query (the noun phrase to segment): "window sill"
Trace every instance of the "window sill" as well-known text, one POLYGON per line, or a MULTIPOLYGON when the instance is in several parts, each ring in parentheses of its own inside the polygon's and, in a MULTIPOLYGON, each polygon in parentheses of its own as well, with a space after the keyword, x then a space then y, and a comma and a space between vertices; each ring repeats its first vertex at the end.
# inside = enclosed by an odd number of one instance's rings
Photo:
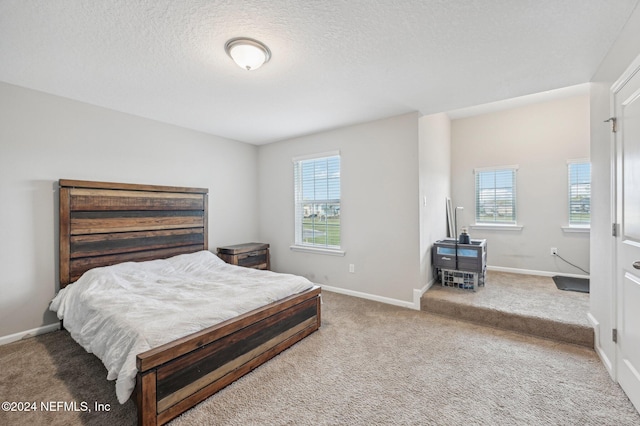
POLYGON ((573 225, 575 226, 568 225, 570 226, 561 226, 561 229, 566 233, 590 233, 590 226, 579 226, 573 225))
POLYGON ((497 231, 520 231, 523 229, 523 225, 498 224, 475 224, 470 226, 471 229, 497 231))
POLYGON ((319 254, 337 256, 345 256, 346 252, 344 250, 338 249, 323 248, 307 246, 297 245, 291 245, 289 250, 300 252, 312 253, 319 254))

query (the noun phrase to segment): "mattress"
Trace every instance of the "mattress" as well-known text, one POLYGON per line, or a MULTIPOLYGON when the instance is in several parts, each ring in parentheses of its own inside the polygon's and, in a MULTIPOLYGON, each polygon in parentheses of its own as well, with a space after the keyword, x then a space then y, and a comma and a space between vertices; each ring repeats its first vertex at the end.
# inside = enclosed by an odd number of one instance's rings
POLYGON ((180 255, 168 259, 143 262, 128 262, 87 271, 79 280, 61 290, 52 301, 50 309, 55 311, 72 337, 88 352, 99 357, 107 369, 107 380, 116 380, 116 395, 120 403, 126 403, 133 391, 137 374, 136 355, 257 308, 311 288, 313 284, 304 277, 228 265, 208 250, 195 253, 180 255))

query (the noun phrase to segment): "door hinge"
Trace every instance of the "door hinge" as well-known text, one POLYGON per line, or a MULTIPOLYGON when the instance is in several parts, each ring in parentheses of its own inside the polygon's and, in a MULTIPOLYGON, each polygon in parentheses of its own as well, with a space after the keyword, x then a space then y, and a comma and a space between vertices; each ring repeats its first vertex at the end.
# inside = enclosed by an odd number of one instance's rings
POLYGON ((617 132, 617 119, 614 117, 612 117, 608 119, 603 122, 612 122, 612 132, 615 133, 617 132))
POLYGON ((617 223, 613 223, 612 226, 611 232, 613 237, 617 237, 618 235, 618 231, 619 227, 617 223))
POLYGON ((615 343, 617 343, 618 339, 618 336, 617 329, 613 328, 615 329, 612 329, 612 341, 615 343))

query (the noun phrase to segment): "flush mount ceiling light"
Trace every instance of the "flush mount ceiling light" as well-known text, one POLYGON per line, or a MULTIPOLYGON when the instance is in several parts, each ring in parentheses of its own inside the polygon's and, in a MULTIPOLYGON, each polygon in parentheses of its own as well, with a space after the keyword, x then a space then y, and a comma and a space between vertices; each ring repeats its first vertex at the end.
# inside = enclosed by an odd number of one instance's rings
POLYGON ((257 69, 270 60, 271 52, 267 46, 259 41, 249 38, 239 37, 228 40, 225 45, 225 50, 230 57, 242 68, 248 70, 253 70, 257 69))

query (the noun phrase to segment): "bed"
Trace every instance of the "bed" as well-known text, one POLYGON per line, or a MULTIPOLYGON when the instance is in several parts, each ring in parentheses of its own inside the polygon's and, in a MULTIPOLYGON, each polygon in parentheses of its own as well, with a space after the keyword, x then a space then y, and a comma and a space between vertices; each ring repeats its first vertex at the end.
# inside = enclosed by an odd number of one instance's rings
MULTIPOLYGON (((102 269, 128 269, 137 262, 157 264, 203 256, 212 261, 215 268, 242 268, 224 264, 219 266, 208 251, 208 189, 66 180, 60 180, 60 290, 73 283, 102 269)), ((139 425, 164 424, 317 330, 321 325, 320 288, 313 286, 216 323, 135 355, 135 389, 132 396, 137 406, 139 425)), ((268 271, 243 270, 250 274, 270 274, 271 279, 286 279, 268 271)))

